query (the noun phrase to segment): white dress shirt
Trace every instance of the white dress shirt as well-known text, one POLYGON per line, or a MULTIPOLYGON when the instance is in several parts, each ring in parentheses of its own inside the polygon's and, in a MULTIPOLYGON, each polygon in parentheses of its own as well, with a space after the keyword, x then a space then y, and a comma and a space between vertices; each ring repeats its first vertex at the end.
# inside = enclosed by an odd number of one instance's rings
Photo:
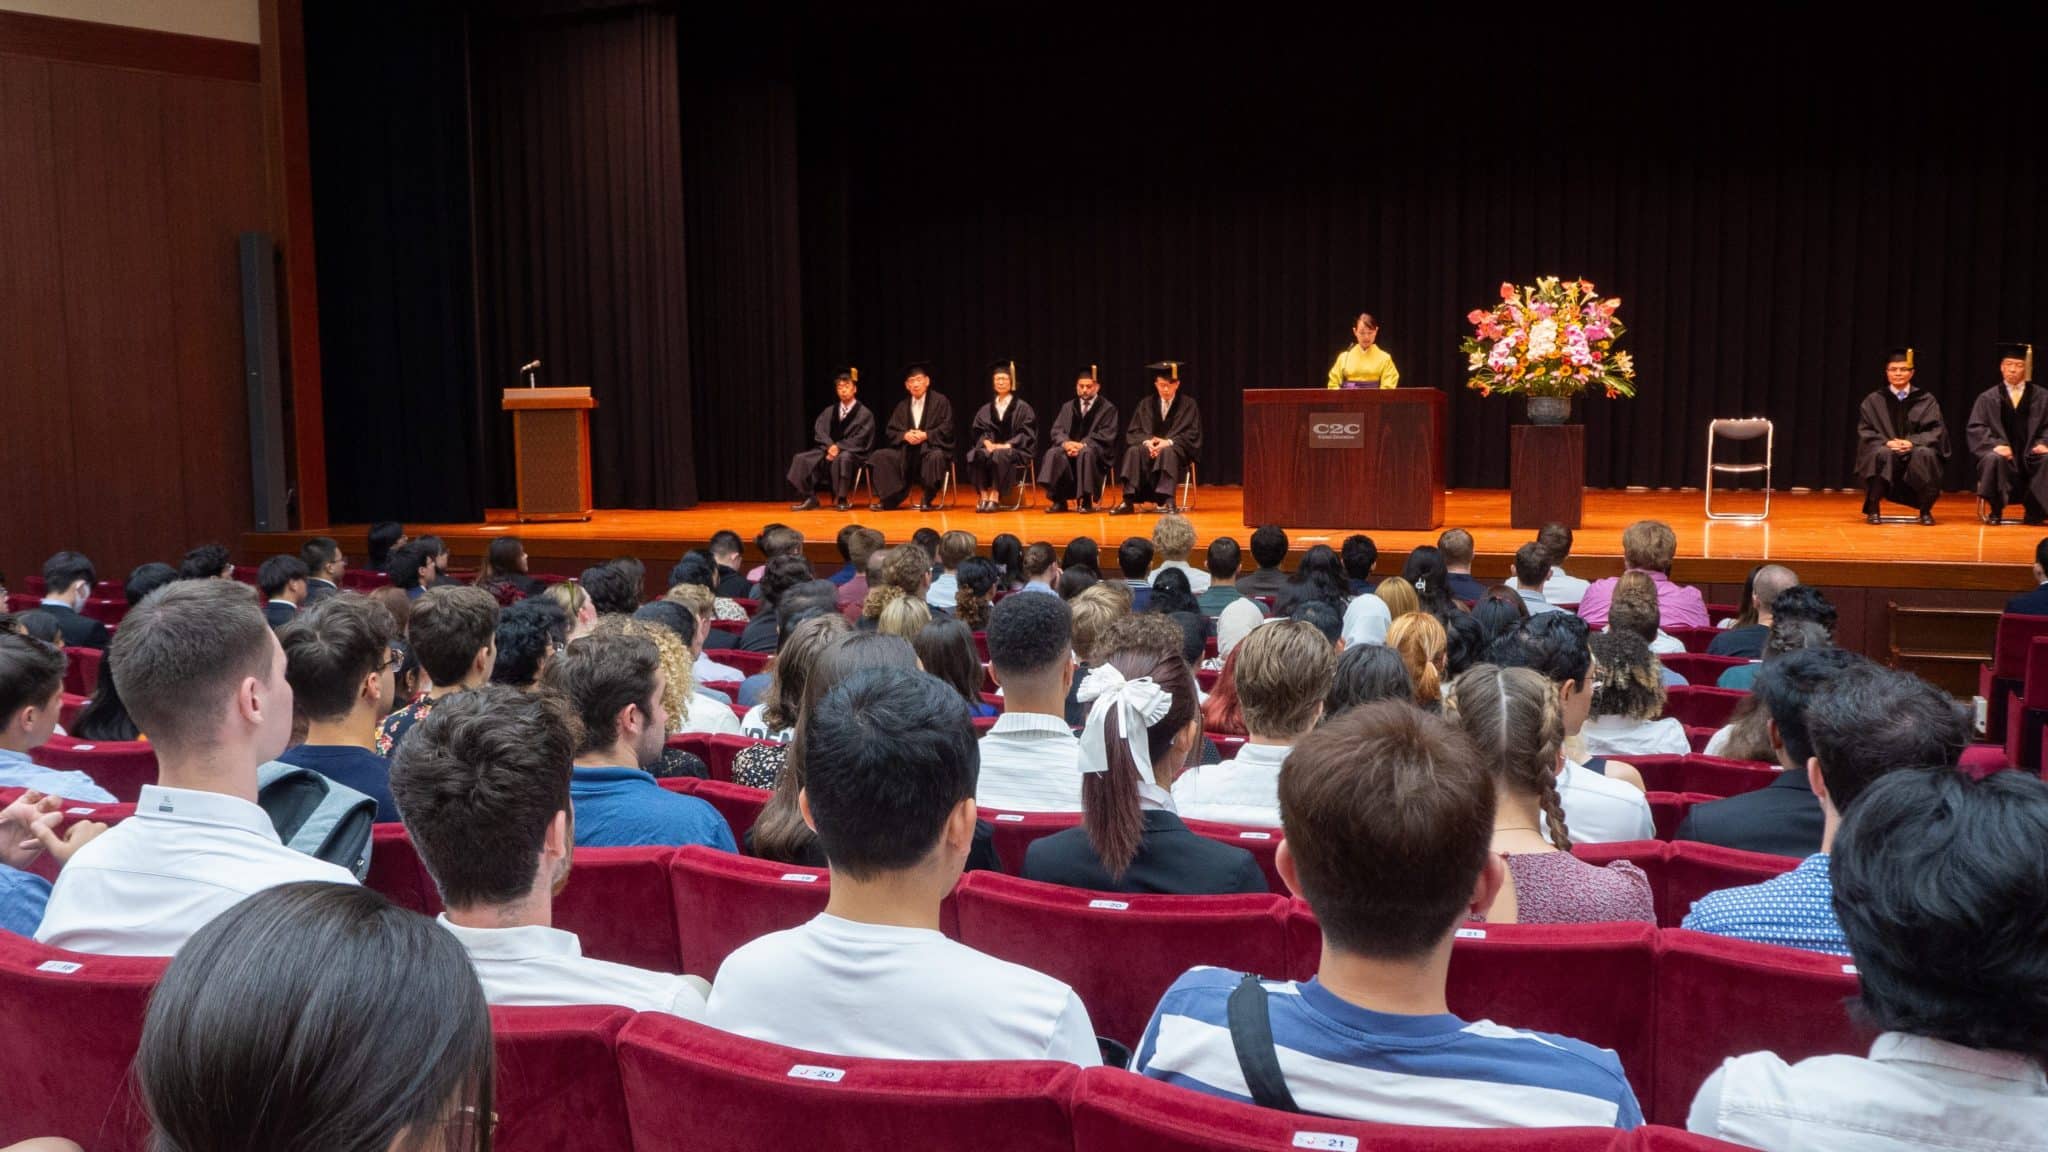
POLYGON ((710 657, 707 650, 698 653, 693 664, 692 675, 696 682, 724 682, 735 683, 743 681, 747 676, 735 668, 717 662, 710 657))
POLYGON ((1278 775, 1292 746, 1245 744, 1235 757, 1215 764, 1190 767, 1173 782, 1172 795, 1179 814, 1185 818, 1273 828, 1280 825, 1277 796, 1278 775))
POLYGON ((1092 1067, 1101 1059, 1087 1010, 1069 986, 1047 975, 985 954, 946 938, 937 930, 861 923, 822 913, 804 925, 756 939, 732 953, 721 966, 707 1006, 705 1023, 724 1031, 813 1052, 879 1059, 968 1060, 1054 1060, 1092 1067))
POLYGON ((438 922, 459 940, 469 955, 490 1004, 505 1006, 550 1006, 617 1005, 637 1011, 655 1011, 692 1019, 702 1019, 708 986, 696 978, 636 968, 583 956, 576 934, 540 925, 493 929, 470 928, 452 923, 444 913, 438 922))
POLYGON ((1563 568, 1553 566, 1541 590, 1545 600, 1552 605, 1562 607, 1573 607, 1579 604, 1589 586, 1589 582, 1569 575, 1563 568))
POLYGON ((1651 720, 1641 720, 1619 715, 1608 715, 1588 719, 1583 726, 1581 733, 1588 756, 1669 755, 1685 755, 1691 752, 1690 740, 1682 723, 1674 718, 1667 717, 1651 720))
POLYGON ((1559 797, 1571 837, 1575 842, 1606 843, 1655 839, 1655 824, 1645 793, 1625 782, 1592 771, 1567 758, 1566 770, 1557 780, 1559 797))
POLYGON ((304 880, 356 885, 352 872, 284 846, 267 814, 254 803, 217 793, 144 785, 134 814, 81 848, 60 872, 36 938, 45 945, 81 952, 114 955, 171 956, 197 930, 246 897, 274 886, 304 880))
POLYGON ((910 399, 911 409, 911 426, 918 429, 922 429, 922 415, 924 407, 924 399, 920 397, 914 397, 910 399))
POLYGON ((696 732, 712 734, 742 735, 740 721, 728 704, 697 691, 691 697, 688 707, 688 715, 681 720, 678 732, 696 732))
POLYGON ((1198 595, 1209 590, 1212 584, 1212 578, 1210 574, 1195 568, 1185 561, 1166 561, 1148 576, 1148 583, 1156 584, 1159 574, 1168 569, 1179 570, 1187 576, 1191 592, 1198 595))
POLYGON ((1081 812, 1081 775, 1079 768, 1079 741, 1062 717, 1027 712, 1003 712, 978 742, 980 761, 976 800, 978 805, 1009 812, 1081 812))
POLYGON ((1822 1148, 1834 1152, 2037 1152, 2048 1149, 2048 1084, 2041 1065, 2019 1053, 1975 1049, 1931 1038, 1887 1031, 1874 1041, 1868 1058, 1845 1055, 1816 1056, 1790 1066, 1772 1052, 1760 1052, 1729 1059, 1707 1079, 1694 1100, 1686 1125, 1692 1132, 1773 1152, 1822 1148))

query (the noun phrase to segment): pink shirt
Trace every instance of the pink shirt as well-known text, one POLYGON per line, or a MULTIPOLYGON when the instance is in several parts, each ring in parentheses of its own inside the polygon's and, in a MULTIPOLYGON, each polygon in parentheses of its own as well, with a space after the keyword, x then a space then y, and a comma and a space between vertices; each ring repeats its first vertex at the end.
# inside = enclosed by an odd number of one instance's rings
MULTIPOLYGON (((1696 588, 1675 584, 1665 574, 1651 570, 1636 570, 1648 575, 1657 586, 1662 627, 1710 627, 1711 623, 1702 594, 1696 588)), ((1578 615, 1594 628, 1604 627, 1608 622, 1609 607, 1618 578, 1603 578, 1588 586, 1577 608, 1578 615)))

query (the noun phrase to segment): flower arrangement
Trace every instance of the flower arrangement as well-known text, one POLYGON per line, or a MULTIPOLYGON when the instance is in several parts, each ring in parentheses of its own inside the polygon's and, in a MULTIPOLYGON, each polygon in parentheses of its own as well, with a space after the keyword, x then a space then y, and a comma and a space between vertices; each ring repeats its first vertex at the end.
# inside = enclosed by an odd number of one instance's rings
POLYGON ((1460 345, 1468 357, 1469 386, 1488 396, 1497 393, 1569 399, 1598 386, 1610 398, 1635 396, 1633 362, 1628 352, 1614 352, 1613 345, 1626 330, 1616 316, 1622 300, 1599 297, 1592 282, 1545 277, 1530 288, 1501 283, 1501 302, 1490 310, 1473 310, 1467 317, 1475 332, 1460 345))

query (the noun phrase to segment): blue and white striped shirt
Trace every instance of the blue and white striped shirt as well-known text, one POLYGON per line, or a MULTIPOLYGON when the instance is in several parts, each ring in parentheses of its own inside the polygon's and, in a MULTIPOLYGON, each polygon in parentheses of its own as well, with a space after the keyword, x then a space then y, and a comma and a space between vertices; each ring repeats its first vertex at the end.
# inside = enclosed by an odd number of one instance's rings
POLYGON ((1807 857, 1796 869, 1759 884, 1716 891, 1697 900, 1681 924, 1683 928, 1721 936, 1836 955, 1850 954, 1833 908, 1829 855, 1824 852, 1807 857))
MULTIPOLYGON (((1380 1123, 1471 1128, 1598 1126, 1632 1129, 1644 1123, 1642 1113, 1615 1053, 1572 1039, 1442 1015, 1415 1016, 1380 1013, 1349 1004, 1317 983, 1268 982, 1269 1012, 1279 1065, 1295 1102, 1306 1113, 1380 1123)), ((1132 1067, 1146 1076, 1228 1099, 1250 1102, 1228 1026, 1227 1000, 1242 974, 1218 968, 1196 968, 1183 975, 1165 994, 1143 1036, 1132 1067)))

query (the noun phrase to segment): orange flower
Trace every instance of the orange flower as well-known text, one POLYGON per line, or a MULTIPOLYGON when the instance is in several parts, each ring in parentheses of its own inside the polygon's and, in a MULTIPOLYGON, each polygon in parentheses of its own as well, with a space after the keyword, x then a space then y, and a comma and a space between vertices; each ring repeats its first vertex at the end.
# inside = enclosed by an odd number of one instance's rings
POLYGON ((1503 281, 1500 286, 1500 295, 1503 300, 1510 300, 1515 298, 1517 290, 1514 285, 1503 281))

